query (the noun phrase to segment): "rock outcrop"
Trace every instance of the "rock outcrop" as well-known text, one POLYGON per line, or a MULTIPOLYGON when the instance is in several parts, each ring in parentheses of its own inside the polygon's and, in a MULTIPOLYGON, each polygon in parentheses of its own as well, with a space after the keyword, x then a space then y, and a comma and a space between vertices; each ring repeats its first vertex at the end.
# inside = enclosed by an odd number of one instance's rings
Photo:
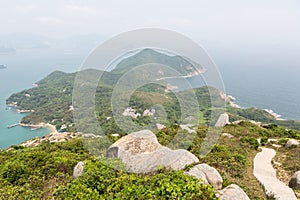
POLYGON ((186 173, 197 178, 198 178, 202 179, 204 183, 210 183, 216 190, 222 189, 223 180, 221 176, 217 170, 207 164, 203 163, 204 164, 199 164, 193 167, 187 172, 186 173))
POLYGON ((120 158, 125 165, 126 169, 131 172, 144 174, 156 171, 158 168, 163 167, 170 168, 174 170, 178 170, 183 169, 188 165, 194 163, 199 162, 198 158, 194 155, 186 150, 180 149, 176 150, 172 150, 159 144, 156 137, 154 133, 149 130, 143 130, 141 131, 135 132, 123 137, 110 146, 106 153, 106 156, 113 158, 113 157, 120 158))
POLYGON ((228 133, 222 133, 222 136, 226 137, 230 139, 234 138, 234 136, 232 134, 228 133))
MULTIPOLYGON (((172 150, 159 144, 154 133, 149 130, 143 130, 141 131, 135 132, 121 138, 109 147, 106 153, 106 157, 111 158, 120 158, 125 165, 126 170, 135 173, 144 174, 157 171, 159 168, 163 167, 175 170, 179 170, 183 169, 188 165, 199 162, 198 158, 194 155, 186 150, 180 149, 176 150, 172 150)), ((186 174, 202 180, 198 183, 205 184, 210 184, 218 191, 220 199, 225 200, 249 200, 249 199, 245 192, 238 186, 233 184, 222 190, 223 179, 217 170, 207 164, 204 163, 193 166, 189 171, 185 171, 186 174)), ((75 172, 76 166, 73 173, 75 178, 75 172)))
POLYGON ((226 113, 224 113, 220 115, 215 125, 215 127, 223 127, 227 124, 230 124, 229 119, 229 115, 226 113))
POLYGON ((286 144, 285 147, 288 148, 295 146, 298 146, 299 144, 299 142, 297 140, 293 139, 289 139, 286 144))
POLYGON ((219 196, 220 200, 250 200, 250 199, 247 195, 239 186, 235 184, 231 184, 222 190, 219 191, 219 196))
POLYGON ((73 177, 77 178, 78 177, 82 175, 84 171, 84 162, 80 161, 81 162, 78 162, 76 166, 74 168, 73 173, 73 177))
POLYGON ((20 145, 20 146, 29 147, 34 147, 44 142, 48 142, 52 143, 57 142, 64 142, 72 139, 78 136, 78 134, 76 133, 65 132, 61 133, 55 132, 56 133, 51 133, 48 135, 41 137, 32 139, 25 142, 21 144, 20 145))
POLYGON ((194 167, 190 169, 191 170, 184 172, 187 174, 191 176, 193 176, 197 178, 197 179, 201 179, 201 182, 199 183, 204 184, 209 184, 208 179, 207 181, 206 175, 203 171, 198 169, 197 167, 194 167))
POLYGON ((296 171, 298 172, 295 172, 289 182, 289 187, 294 188, 292 189, 300 190, 300 171, 296 171))

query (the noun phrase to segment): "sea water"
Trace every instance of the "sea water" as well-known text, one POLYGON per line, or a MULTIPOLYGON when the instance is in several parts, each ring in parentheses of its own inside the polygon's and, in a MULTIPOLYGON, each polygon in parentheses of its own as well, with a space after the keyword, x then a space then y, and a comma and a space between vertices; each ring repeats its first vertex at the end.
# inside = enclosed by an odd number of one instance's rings
POLYGON ((0 149, 8 148, 9 147, 39 136, 44 136, 50 132, 48 129, 44 128, 33 130, 29 127, 16 126, 8 129, 7 126, 14 124, 19 123, 26 114, 17 113, 15 109, 6 106, 6 99, 12 94, 33 87, 33 84, 46 76, 55 70, 59 70, 67 72, 72 72, 77 70, 84 57, 80 55, 71 53, 65 54, 62 50, 48 49, 28 49, 24 50, 19 50, 14 54, 0 54, 0 63, 8 67, 5 69, 0 69, 0 149))

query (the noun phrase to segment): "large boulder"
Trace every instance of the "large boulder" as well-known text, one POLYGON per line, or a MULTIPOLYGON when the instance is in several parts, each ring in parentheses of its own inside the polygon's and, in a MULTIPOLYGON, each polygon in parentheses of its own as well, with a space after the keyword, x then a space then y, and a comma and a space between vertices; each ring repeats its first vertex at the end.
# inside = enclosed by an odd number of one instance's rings
POLYGON ((186 150, 180 149, 176 150, 172 150, 159 144, 156 137, 154 133, 149 130, 144 130, 135 132, 123 137, 110 146, 106 153, 106 156, 112 158, 120 158, 125 165, 126 169, 131 172, 138 173, 147 173, 155 171, 161 167, 172 168, 170 169, 177 170, 184 169, 186 166, 196 162, 199 162, 198 158, 191 153, 186 150))
POLYGON ((298 172, 295 172, 291 178, 289 183, 289 187, 295 189, 299 190, 300 188, 300 171, 296 171, 298 172))
POLYGON ((223 180, 221 176, 218 171, 214 168, 208 165, 203 163, 204 164, 199 164, 191 168, 187 173, 188 174, 197 178, 198 178, 202 179, 204 183, 210 183, 216 190, 222 189, 223 180))
POLYGON ((192 167, 190 170, 185 172, 187 174, 191 176, 195 177, 199 179, 201 179, 201 183, 204 184, 209 184, 208 179, 207 181, 206 174, 201 170, 200 170, 196 167, 192 167))
POLYGON ((239 186, 235 184, 231 184, 222 190, 219 191, 219 196, 220 200, 250 200, 250 199, 247 195, 239 186))
POLYGON ((230 124, 229 119, 229 115, 226 113, 224 113, 220 115, 215 125, 215 127, 223 127, 228 124, 230 124))
POLYGON ((298 146, 299 144, 299 142, 297 140, 293 139, 289 139, 286 144, 285 147, 289 148, 294 146, 298 146))
POLYGON ((82 175, 84 171, 84 162, 80 161, 81 162, 78 162, 76 166, 74 168, 73 173, 73 177, 77 178, 78 177, 82 175))

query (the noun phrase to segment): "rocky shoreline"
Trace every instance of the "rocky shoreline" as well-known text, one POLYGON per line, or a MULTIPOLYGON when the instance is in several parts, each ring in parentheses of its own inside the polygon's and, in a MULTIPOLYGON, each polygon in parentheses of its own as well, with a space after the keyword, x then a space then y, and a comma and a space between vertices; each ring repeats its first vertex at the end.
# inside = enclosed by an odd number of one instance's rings
POLYGON ((78 133, 64 132, 61 133, 57 131, 56 127, 53 125, 49 123, 30 124, 28 124, 20 123, 19 125, 24 127, 39 128, 46 128, 50 130, 50 133, 45 136, 41 137, 36 137, 38 138, 31 139, 20 144, 19 145, 19 146, 28 147, 33 147, 38 145, 44 142, 51 142, 49 143, 58 142, 64 142, 68 140, 72 139, 78 136, 78 133))
POLYGON ((287 120, 282 118, 281 119, 281 115, 277 113, 276 114, 273 110, 269 109, 264 109, 264 111, 268 112, 270 114, 277 120, 287 120))
POLYGON ((59 133, 54 125, 47 123, 29 124, 19 123, 20 126, 26 127, 30 127, 35 129, 42 128, 46 128, 50 130, 50 133, 45 136, 39 137, 34 138, 26 141, 20 144, 19 145, 19 146, 28 147, 33 147, 38 145, 44 142, 51 142, 49 143, 56 142, 63 142, 69 140, 78 136, 78 134, 76 133, 65 132, 59 133))

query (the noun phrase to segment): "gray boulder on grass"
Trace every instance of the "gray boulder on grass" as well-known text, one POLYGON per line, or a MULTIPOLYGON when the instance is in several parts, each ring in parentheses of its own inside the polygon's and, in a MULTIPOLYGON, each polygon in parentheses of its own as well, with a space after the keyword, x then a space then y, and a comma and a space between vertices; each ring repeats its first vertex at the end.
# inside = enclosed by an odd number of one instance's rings
POLYGON ((222 189, 223 180, 221 176, 217 170, 207 164, 203 163, 204 164, 199 164, 191 168, 187 173, 188 174, 197 178, 199 178, 203 180, 204 182, 209 183, 217 190, 222 189))
POLYGON ((154 133, 149 130, 144 130, 132 133, 121 138, 109 147, 105 155, 110 158, 120 158, 125 165, 126 169, 131 172, 144 174, 152 172, 157 171, 158 168, 163 167, 170 168, 176 170, 184 169, 186 166, 199 161, 197 157, 191 153, 186 150, 180 149, 176 150, 172 150, 159 144, 156 137, 154 133))
POLYGON ((231 184, 222 190, 219 191, 219 196, 220 200, 250 200, 250 199, 247 195, 239 186, 235 184, 231 184))
POLYGON ((206 174, 201 170, 200 170, 196 167, 192 167, 189 171, 185 171, 185 173, 189 175, 197 178, 202 180, 203 182, 200 183, 204 184, 209 184, 208 179, 207 181, 206 174))
POLYGON ((84 171, 84 162, 80 161, 80 163, 79 161, 75 167, 74 166, 73 177, 75 177, 76 178, 82 175, 84 171))

